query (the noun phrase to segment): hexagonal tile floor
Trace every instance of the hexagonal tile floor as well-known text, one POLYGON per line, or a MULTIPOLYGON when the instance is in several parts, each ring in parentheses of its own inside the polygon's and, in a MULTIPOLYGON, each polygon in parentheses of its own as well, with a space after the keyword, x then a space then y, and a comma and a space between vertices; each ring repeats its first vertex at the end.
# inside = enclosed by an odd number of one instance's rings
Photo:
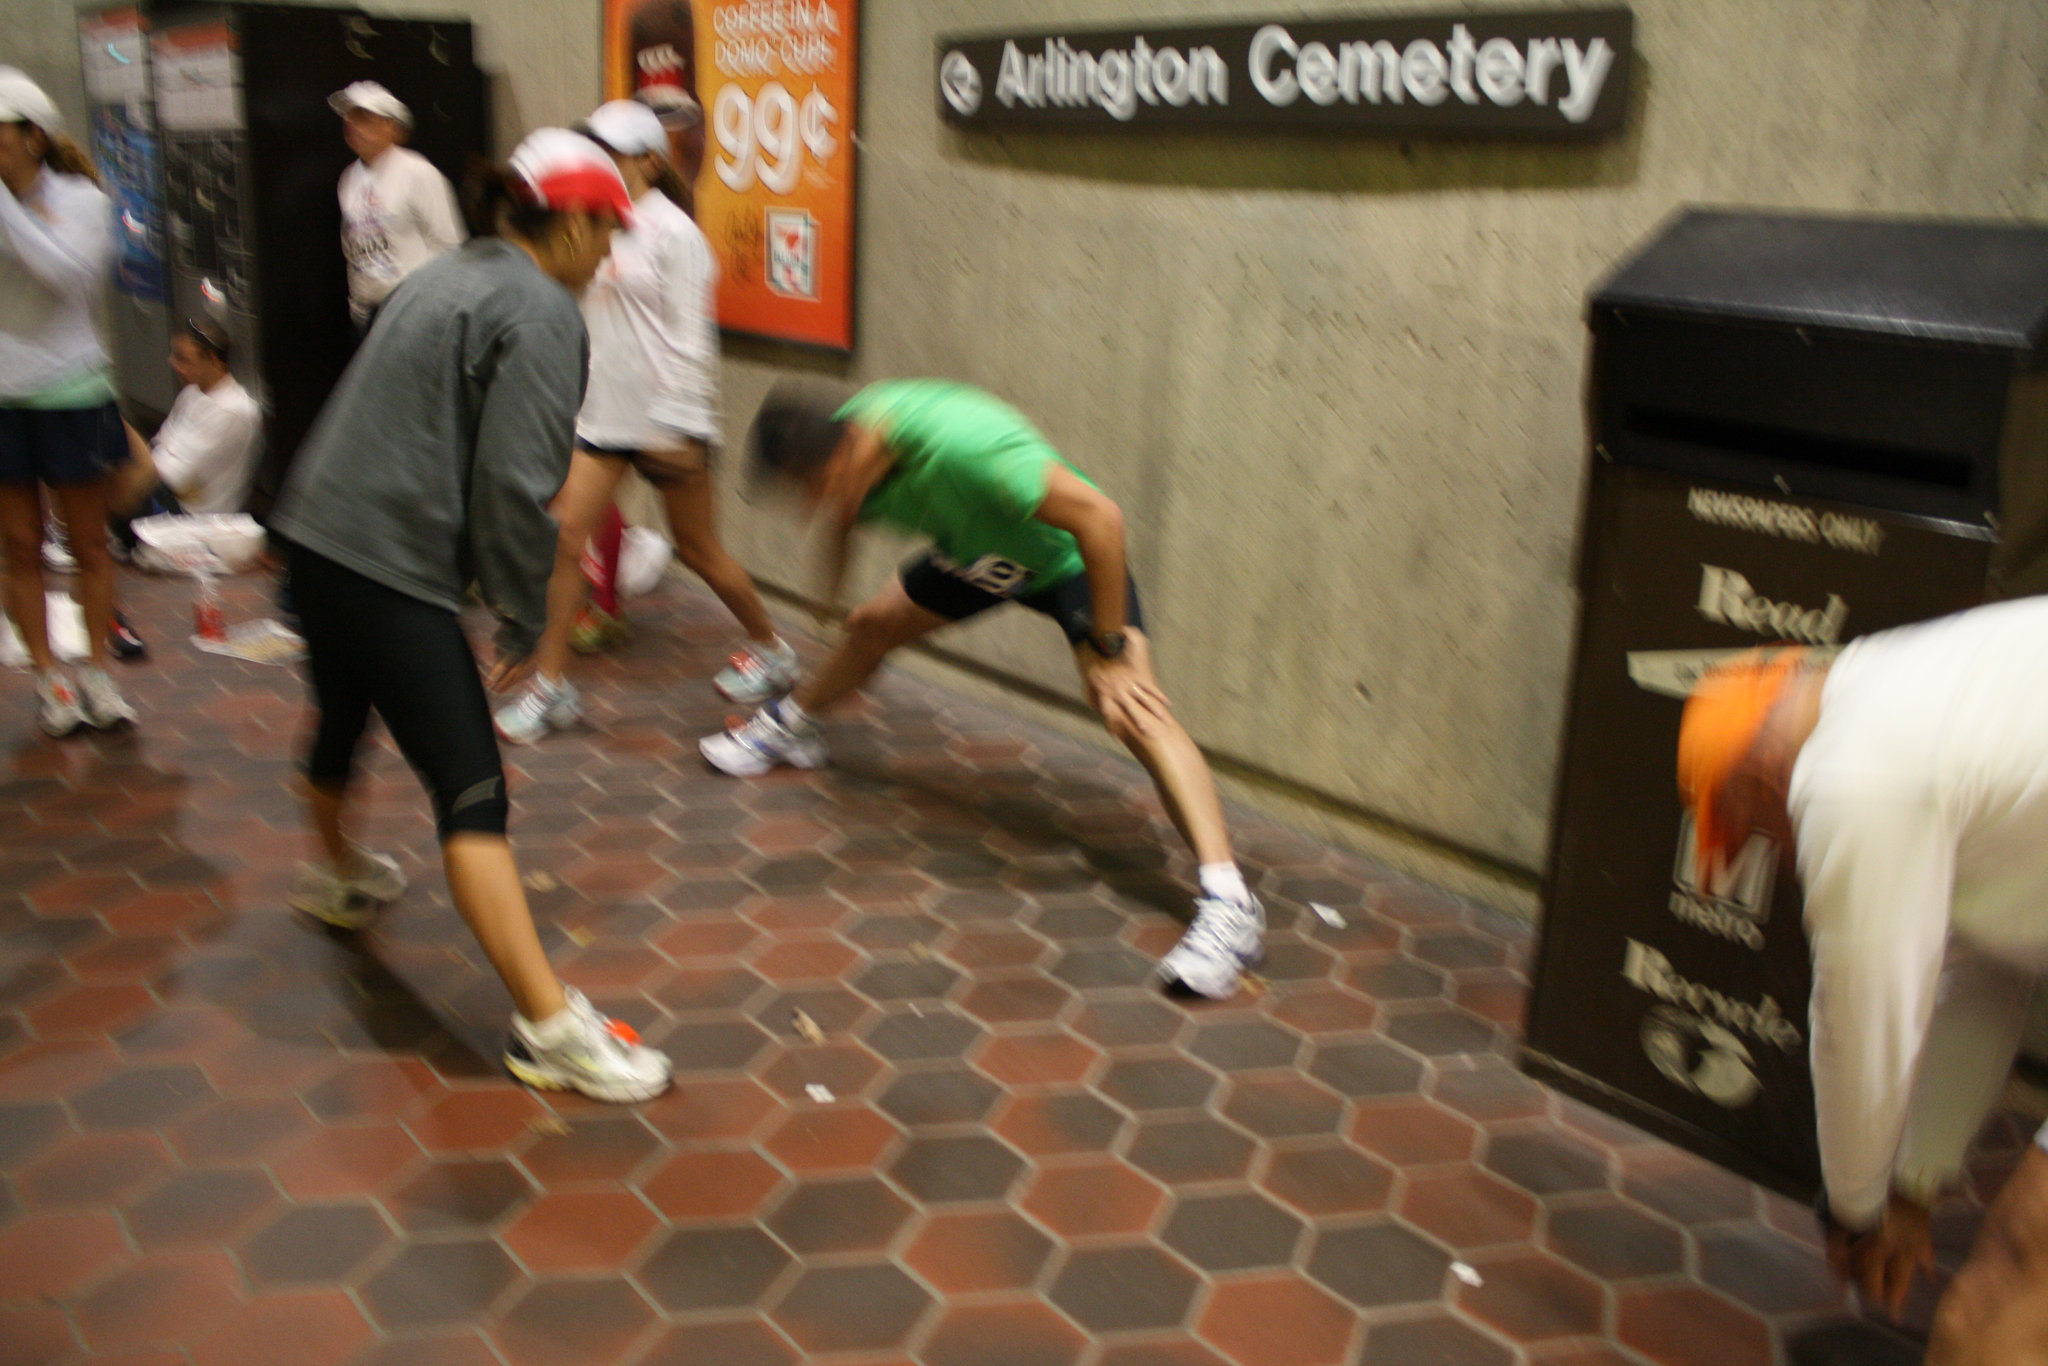
MULTIPOLYGON (((539 921, 565 976, 677 1057, 681 1084, 654 1104, 621 1110, 519 1090, 495 1062, 508 1002, 448 905, 420 793, 388 750, 369 756, 373 842, 401 854, 414 888, 360 941, 311 930, 281 903, 303 843, 290 778, 303 713, 294 673, 197 653, 183 637, 184 587, 130 576, 122 591, 154 654, 123 676, 144 718, 136 734, 51 743, 31 735, 26 681, 5 678, 0 822, 0 1361, 23 1362, 781 1366, 813 1358, 855 1366, 1747 1365, 1780 1359, 1784 1334, 1843 1312, 1803 1211, 1525 1080, 1509 1065, 1530 939, 1521 925, 1240 811, 1236 833, 1274 927, 1264 980, 1227 1005, 1169 1001, 1145 980, 1187 905, 1189 865, 1132 763, 894 673, 833 729, 834 767, 737 783, 706 770, 693 743, 728 714, 705 684, 731 637, 707 599, 672 588, 635 606, 636 639, 583 668, 594 724, 513 753, 516 839, 539 921), (1314 898, 1349 921, 1333 929, 1305 910, 1314 898)), ((2022 1137, 2010 1123, 1989 1134, 1976 1175, 1994 1182, 2022 1137)), ((1944 1213, 1945 1255, 1967 1245, 1972 1205, 1944 1213)), ((257 615, 257 583, 239 580, 230 606, 257 615)))

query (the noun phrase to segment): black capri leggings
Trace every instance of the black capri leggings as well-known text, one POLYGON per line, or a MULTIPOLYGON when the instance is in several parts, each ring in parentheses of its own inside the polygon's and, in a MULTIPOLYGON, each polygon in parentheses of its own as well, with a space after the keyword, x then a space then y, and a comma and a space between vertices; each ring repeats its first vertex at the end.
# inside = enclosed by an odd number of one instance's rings
POLYGON ((290 582, 307 647, 309 681, 320 716, 304 769, 311 783, 330 792, 345 787, 352 776, 356 751, 373 707, 432 797, 440 838, 463 832, 504 835, 510 810, 488 698, 466 637, 455 613, 392 589, 303 547, 286 542, 290 582))

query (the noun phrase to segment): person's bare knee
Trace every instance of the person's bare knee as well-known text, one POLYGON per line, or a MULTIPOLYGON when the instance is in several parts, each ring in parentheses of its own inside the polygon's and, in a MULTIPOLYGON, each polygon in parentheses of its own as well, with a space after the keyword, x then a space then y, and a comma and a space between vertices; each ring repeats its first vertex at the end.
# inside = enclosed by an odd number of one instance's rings
POLYGON ((2030 1149, 1991 1207, 1968 1260, 1938 1306, 1926 1366, 2048 1366, 2048 1152, 2037 1147, 2030 1149))

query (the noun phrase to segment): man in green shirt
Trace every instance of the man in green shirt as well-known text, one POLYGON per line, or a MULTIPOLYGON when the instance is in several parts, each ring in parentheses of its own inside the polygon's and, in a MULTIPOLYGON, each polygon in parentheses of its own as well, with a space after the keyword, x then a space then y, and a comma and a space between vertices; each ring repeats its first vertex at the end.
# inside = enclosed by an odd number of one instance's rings
POLYGON ((849 617, 846 636, 815 673, 747 721, 700 743, 707 760, 727 774, 753 777, 781 764, 815 769, 827 758, 816 718, 863 685, 891 650, 1011 600, 1056 620, 1072 645, 1087 695, 1109 729, 1151 772, 1167 812, 1197 857, 1201 887, 1192 926, 1159 966, 1164 978, 1205 996, 1227 999, 1262 955, 1263 912, 1235 864, 1211 772, 1157 684, 1126 559, 1120 508, 1058 454, 1020 413, 984 391, 949 381, 910 380, 873 384, 838 406, 803 384, 779 384, 763 404, 749 437, 757 472, 801 490, 808 508, 829 518, 827 602, 836 604, 852 531, 861 522, 879 521, 935 542, 849 617))

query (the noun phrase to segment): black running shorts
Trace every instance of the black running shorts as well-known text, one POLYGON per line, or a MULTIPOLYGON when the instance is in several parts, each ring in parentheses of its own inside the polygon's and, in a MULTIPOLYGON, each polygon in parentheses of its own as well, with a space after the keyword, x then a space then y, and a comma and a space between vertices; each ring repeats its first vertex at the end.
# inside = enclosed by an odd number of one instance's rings
MULTIPOLYGON (((928 551, 907 562, 899 572, 907 596, 919 606, 956 623, 1011 601, 1056 620, 1072 646, 1080 646, 1094 632, 1090 587, 1085 571, 1040 591, 1018 595, 997 593, 967 580, 935 552, 928 551)), ((1126 574, 1126 625, 1142 631, 1144 627, 1135 580, 1126 574)))

